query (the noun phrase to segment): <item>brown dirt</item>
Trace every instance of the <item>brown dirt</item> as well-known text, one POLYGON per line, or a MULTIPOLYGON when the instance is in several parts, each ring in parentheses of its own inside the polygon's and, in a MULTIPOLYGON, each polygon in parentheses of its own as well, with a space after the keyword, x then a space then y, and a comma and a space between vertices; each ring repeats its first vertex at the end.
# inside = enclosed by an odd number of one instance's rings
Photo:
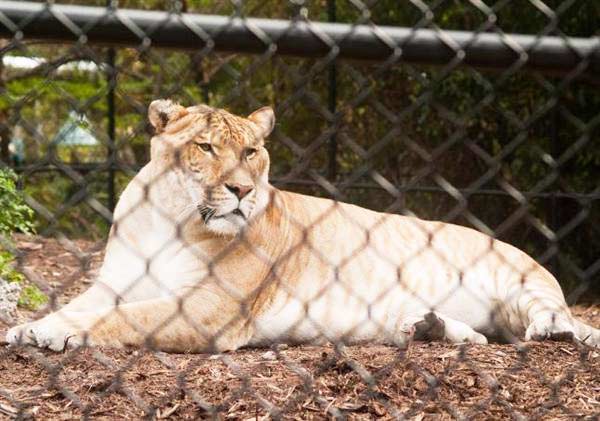
MULTIPOLYGON (((281 347, 270 350, 245 350, 216 356, 161 353, 137 350, 90 349, 70 351, 62 354, 29 348, 19 349, 0 348, 0 418, 72 419, 84 416, 103 419, 136 419, 140 417, 182 419, 214 418, 225 419, 257 419, 261 418, 318 419, 330 418, 369 419, 409 418, 417 420, 459 418, 492 419, 525 417, 539 419, 598 419, 600 415, 600 352, 572 344, 552 342, 514 345, 461 346, 442 343, 419 343, 405 351, 383 346, 360 346, 337 349, 330 347, 281 347)), ((59 305, 88 286, 102 257, 102 243, 17 237, 18 248, 23 252, 21 267, 43 288, 56 291, 54 296, 59 305)), ((595 326, 600 326, 600 305, 574 307, 575 314, 595 326)), ((41 316, 43 312, 23 312, 18 321, 41 316)), ((0 322, 0 332, 7 327, 0 322)))

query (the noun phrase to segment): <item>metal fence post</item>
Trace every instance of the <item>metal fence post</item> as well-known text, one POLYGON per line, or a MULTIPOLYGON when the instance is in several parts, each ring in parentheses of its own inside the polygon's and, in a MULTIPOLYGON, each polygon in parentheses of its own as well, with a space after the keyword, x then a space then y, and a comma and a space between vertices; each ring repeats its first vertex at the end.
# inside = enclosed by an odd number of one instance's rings
MULTIPOLYGON (((10 158, 9 147, 11 131, 7 123, 8 119, 8 113, 4 111, 0 111, 0 162, 2 162, 6 165, 10 165, 10 158)), ((2 59, 4 55, 0 55, 0 92, 5 92, 4 67, 2 59)))
POLYGON ((108 144, 107 158, 108 168, 108 208, 113 211, 116 203, 115 190, 115 172, 116 158, 115 135, 115 88, 116 82, 115 59, 115 48, 109 48, 107 58, 107 81, 108 85, 107 100, 107 116, 108 124, 107 128, 108 144))
MULTIPOLYGON (((336 111, 337 93, 337 72, 335 58, 329 66, 328 77, 328 109, 334 116, 333 125, 337 124, 335 115, 336 111)), ((328 176, 329 180, 334 182, 337 174, 337 150, 338 148, 336 135, 335 131, 329 139, 328 156, 328 176)), ((327 6, 328 22, 336 22, 336 0, 328 0, 327 6)))
POLYGON ((209 79, 207 78, 202 65, 204 57, 198 55, 194 55, 191 60, 191 64, 194 75, 195 82, 200 86, 201 92, 201 98, 203 103, 208 105, 210 100, 209 89, 209 79))
MULTIPOLYGON (((106 69, 106 75, 108 87, 107 98, 107 125, 108 147, 107 155, 108 173, 107 187, 108 199, 108 206, 111 212, 114 210, 116 204, 115 189, 115 170, 116 158, 115 135, 115 90, 116 82, 115 59, 116 53, 114 48, 110 47, 107 54, 106 69)), ((116 5, 113 5, 113 0, 106 0, 106 4, 107 10, 113 9, 116 5)))
MULTIPOLYGON (((558 137, 558 133, 560 114, 558 108, 560 103, 557 101, 550 114, 551 118, 550 125, 550 136, 551 146, 550 146, 552 157, 556 160, 560 155, 562 153, 558 137)), ((556 234, 560 227, 559 222, 560 217, 559 212, 559 208, 560 204, 554 188, 551 197, 551 219, 550 223, 552 231, 556 234)), ((555 253, 552 257, 551 266, 553 273, 556 277, 560 277, 560 264, 559 253, 560 249, 559 244, 559 240, 555 237, 552 244, 555 249, 555 253)), ((560 175, 560 170, 558 166, 555 166, 552 171, 556 174, 557 180, 560 175)))

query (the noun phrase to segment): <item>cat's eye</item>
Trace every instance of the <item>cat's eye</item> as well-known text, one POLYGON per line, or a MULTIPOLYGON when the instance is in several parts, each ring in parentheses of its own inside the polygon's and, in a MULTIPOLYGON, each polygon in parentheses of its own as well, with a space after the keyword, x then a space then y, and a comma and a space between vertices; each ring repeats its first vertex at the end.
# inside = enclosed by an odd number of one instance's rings
POLYGON ((246 148, 244 152, 245 157, 246 159, 250 159, 255 156, 258 151, 257 149, 253 148, 246 148))
POLYGON ((212 147, 210 143, 198 143, 196 144, 202 151, 207 152, 212 152, 212 147))

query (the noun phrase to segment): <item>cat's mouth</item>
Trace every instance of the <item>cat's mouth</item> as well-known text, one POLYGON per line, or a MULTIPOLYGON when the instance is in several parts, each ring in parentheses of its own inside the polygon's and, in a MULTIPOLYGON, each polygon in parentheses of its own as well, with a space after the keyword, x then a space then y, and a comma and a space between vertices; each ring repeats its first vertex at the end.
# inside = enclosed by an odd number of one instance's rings
POLYGON ((247 218, 246 216, 241 209, 237 208, 232 211, 222 215, 214 216, 212 217, 216 219, 219 218, 225 218, 229 216, 238 216, 246 220, 247 218))
POLYGON ((220 215, 216 215, 217 210, 206 206, 200 206, 199 204, 198 209, 205 224, 209 222, 212 219, 218 219, 227 218, 232 216, 236 216, 241 218, 245 220, 248 218, 241 209, 237 208, 230 212, 220 215))

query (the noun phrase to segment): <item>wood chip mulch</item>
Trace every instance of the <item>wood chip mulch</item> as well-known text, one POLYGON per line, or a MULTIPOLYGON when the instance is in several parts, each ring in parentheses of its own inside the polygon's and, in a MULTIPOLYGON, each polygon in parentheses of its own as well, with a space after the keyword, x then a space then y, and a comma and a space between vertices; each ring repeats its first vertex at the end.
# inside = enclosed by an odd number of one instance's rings
MULTIPOLYGON (((71 351, 61 354, 31 348, 11 349, 0 346, 0 419, 25 418, 63 420, 85 417, 96 419, 202 419, 206 418, 248 420, 271 418, 296 419, 439 419, 600 419, 600 351, 567 343, 554 342, 502 345, 498 344, 461 346, 442 343, 415 342, 405 351, 383 346, 358 346, 336 349, 332 346, 310 347, 281 347, 270 349, 249 349, 221 355, 167 354, 141 350, 87 349, 71 351)), ((87 287, 102 257, 102 244, 21 236, 16 238, 18 247, 23 253, 20 266, 48 291, 56 291, 56 302, 62 304, 87 287)), ((574 313, 596 327, 600 327, 600 305, 574 306, 574 313)), ((38 317, 42 313, 22 312, 18 321, 38 317)), ((0 336, 9 327, 0 322, 0 336)))

